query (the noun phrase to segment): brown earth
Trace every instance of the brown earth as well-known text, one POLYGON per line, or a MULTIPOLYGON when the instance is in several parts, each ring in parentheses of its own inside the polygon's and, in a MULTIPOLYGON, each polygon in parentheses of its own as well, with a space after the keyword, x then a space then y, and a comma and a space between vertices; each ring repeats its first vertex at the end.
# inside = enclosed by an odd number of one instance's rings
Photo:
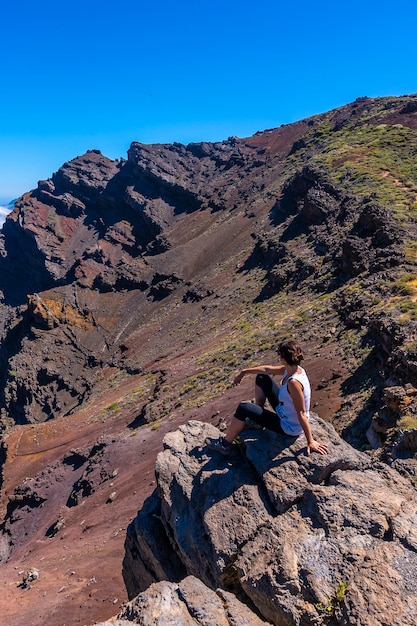
POLYGON ((239 400, 253 397, 252 381, 246 377, 239 388, 229 387, 237 367, 275 361, 274 344, 290 334, 300 336, 306 353, 305 365, 312 383, 314 411, 342 432, 349 421, 356 422, 371 398, 375 414, 385 380, 417 381, 415 358, 402 348, 414 327, 400 327, 392 303, 397 279, 415 268, 401 256, 407 237, 413 239, 416 223, 410 216, 406 233, 386 208, 335 187, 325 172, 308 168, 328 120, 332 131, 363 116, 366 127, 376 106, 375 125, 392 115, 390 123, 417 127, 416 111, 403 108, 416 100, 404 97, 393 104, 363 100, 329 114, 258 134, 248 139, 231 138, 223 143, 164 146, 132 145, 128 161, 113 162, 94 150, 70 162, 18 202, 0 237, 0 287, 5 299, 0 311, 1 428, 5 428, 2 470, 0 564, 0 622, 17 626, 88 626, 118 613, 119 605, 128 598, 121 575, 126 528, 154 487, 154 465, 165 433, 192 418, 217 424, 230 416, 239 400), (194 398, 196 374, 205 380, 194 398), (40 575, 30 582, 28 572, 35 568, 40 575), (292 156, 308 144, 299 162, 292 156))
MULTIPOLYGON (((136 429, 128 426, 135 420, 131 412, 122 412, 115 416, 100 419, 100 405, 55 422, 15 427, 7 438, 7 461, 4 470, 3 508, 14 489, 28 476, 36 476, 45 473, 44 482, 50 485, 48 500, 36 513, 36 524, 30 530, 23 527, 13 538, 16 543, 9 561, 0 567, 0 605, 1 623, 17 626, 62 626, 89 625, 117 614, 121 602, 128 600, 121 572, 126 528, 144 501, 155 489, 154 470, 156 456, 161 449, 164 434, 191 418, 211 422, 216 425, 230 414, 240 399, 251 397, 253 380, 246 377, 239 388, 231 388, 223 396, 196 409, 178 413, 170 419, 162 421, 159 427, 144 425, 136 429), (105 458, 113 470, 119 470, 113 480, 98 486, 97 491, 72 508, 64 506, 75 481, 74 470, 69 471, 57 481, 55 472, 48 473, 48 467, 55 467, 72 448, 83 449, 99 440, 108 441, 105 458), (45 536, 46 530, 57 520, 58 511, 63 515, 64 524, 54 537, 45 536), (23 575, 32 568, 39 570, 39 578, 26 587, 22 587, 23 575), (114 491, 116 495, 112 503, 107 500, 114 491)), ((314 390, 314 406, 324 418, 330 418, 340 406, 339 378, 333 378, 331 354, 322 353, 309 360, 308 369, 314 390)), ((125 388, 119 388, 116 395, 103 397, 101 405, 106 407, 116 397, 128 393, 139 381, 131 380, 125 388)))

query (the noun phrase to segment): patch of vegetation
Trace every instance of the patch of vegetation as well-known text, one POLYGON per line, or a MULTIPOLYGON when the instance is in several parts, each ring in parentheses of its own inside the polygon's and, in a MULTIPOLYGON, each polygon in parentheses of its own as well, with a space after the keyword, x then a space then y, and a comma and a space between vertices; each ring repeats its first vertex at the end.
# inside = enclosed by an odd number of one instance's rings
POLYGON ((103 413, 109 413, 107 412, 116 413, 120 413, 121 409, 119 401, 114 401, 111 403, 102 410, 103 413))
POLYGON ((406 261, 413 263, 417 262, 417 241, 408 241, 405 246, 405 255, 406 261))
MULTIPOLYGON (((228 333, 223 339, 215 342, 196 359, 196 371, 178 386, 170 385, 169 396, 165 395, 164 403, 159 403, 158 408, 164 415, 180 407, 184 409, 196 408, 221 395, 231 386, 234 375, 239 369, 257 364, 265 360, 264 353, 275 352, 278 343, 288 337, 303 334, 320 313, 328 309, 325 301, 320 300, 318 294, 313 297, 308 294, 307 305, 299 290, 296 294, 278 294, 265 301, 255 303, 249 302, 237 319, 232 322, 228 333)), ((226 320, 223 327, 227 328, 226 320)))
POLYGON ((335 132, 330 128, 328 119, 324 118, 315 127, 305 139, 306 145, 305 152, 309 154, 311 162, 325 169, 334 184, 344 189, 350 194, 365 198, 373 197, 375 201, 392 208, 402 221, 416 223, 417 219, 416 197, 417 193, 417 131, 406 126, 368 123, 359 124, 354 120, 335 132))
POLYGON ((399 420, 397 424, 397 428, 404 431, 417 429, 417 417, 410 415, 405 415, 399 420))
POLYGON ((186 383, 182 386, 179 392, 181 396, 186 396, 182 401, 182 406, 187 409, 202 405, 209 400, 222 394, 230 385, 230 376, 228 371, 224 368, 220 368, 212 367, 188 378, 186 383))
POLYGON ((400 316, 399 321, 403 324, 414 321, 417 321, 417 301, 410 299, 406 299, 398 304, 398 308, 402 315, 400 316))
POLYGON ((413 295, 417 293, 417 275, 413 274, 405 274, 399 278, 395 283, 394 292, 400 295, 404 296, 408 296, 413 295))
POLYGON ((328 598, 326 603, 319 602, 315 605, 317 610, 321 613, 329 615, 333 615, 340 607, 343 602, 344 602, 348 586, 347 582, 339 581, 337 587, 335 594, 333 598, 328 598))
POLYGON ((339 581, 336 592, 336 600, 338 604, 339 604, 344 601, 348 585, 347 583, 343 581, 339 581))

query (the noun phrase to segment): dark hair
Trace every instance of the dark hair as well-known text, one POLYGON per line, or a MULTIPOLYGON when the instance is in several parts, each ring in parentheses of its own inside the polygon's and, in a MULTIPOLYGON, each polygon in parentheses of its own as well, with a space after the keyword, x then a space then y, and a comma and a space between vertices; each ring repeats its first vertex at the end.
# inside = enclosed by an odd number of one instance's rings
POLYGON ((304 356, 301 348, 294 340, 288 340, 280 344, 278 351, 279 355, 282 356, 289 365, 299 365, 304 358, 304 356))

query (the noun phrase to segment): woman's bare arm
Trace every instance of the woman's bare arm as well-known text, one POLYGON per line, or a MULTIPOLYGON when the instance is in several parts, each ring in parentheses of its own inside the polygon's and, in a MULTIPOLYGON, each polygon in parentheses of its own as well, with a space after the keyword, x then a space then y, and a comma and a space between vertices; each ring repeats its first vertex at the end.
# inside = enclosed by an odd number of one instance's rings
POLYGON ((272 376, 277 375, 283 375, 285 371, 285 366, 281 365, 274 366, 272 365, 260 365, 256 366, 242 369, 235 377, 233 383, 235 386, 240 384, 243 377, 249 374, 256 374, 260 373, 270 375, 272 376))
POLYGON ((307 416, 303 391, 302 384, 298 381, 291 378, 288 382, 288 388, 295 407, 300 424, 304 432, 307 442, 307 453, 309 456, 311 452, 315 451, 321 454, 327 454, 327 445, 317 442, 313 437, 309 421, 307 416))

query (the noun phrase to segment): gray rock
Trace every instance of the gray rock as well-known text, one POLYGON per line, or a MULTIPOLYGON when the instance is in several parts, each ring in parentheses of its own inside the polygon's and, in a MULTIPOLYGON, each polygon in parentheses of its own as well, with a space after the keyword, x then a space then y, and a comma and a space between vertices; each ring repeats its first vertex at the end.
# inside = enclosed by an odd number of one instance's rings
POLYGON ((265 622, 246 606, 237 600, 234 595, 221 589, 211 590, 195 577, 190 576, 178 583, 164 582, 152 584, 149 588, 123 607, 119 615, 111 620, 96 626, 126 626, 133 623, 141 626, 267 626, 265 622))
MULTIPOLYGON (((338 436, 332 427, 316 417, 312 422, 314 437, 329 444, 329 453, 325 456, 314 454, 307 456, 304 436, 294 439, 266 431, 245 430, 241 437, 242 444, 234 447, 231 457, 224 457, 205 448, 205 437, 220 435, 213 425, 192 421, 164 437, 164 451, 159 454, 156 467, 161 522, 170 546, 189 574, 197 577, 211 589, 221 587, 256 608, 262 617, 276 625, 354 624, 360 626, 415 625, 417 616, 417 496, 410 483, 393 469, 381 463, 373 464, 368 456, 353 449, 338 436)), ((134 525, 136 538, 130 537, 130 558, 124 562, 134 571, 138 586, 128 593, 142 591, 140 581, 147 585, 151 568, 157 573, 159 564, 149 565, 149 551, 142 546, 151 526, 145 515, 134 525)))

